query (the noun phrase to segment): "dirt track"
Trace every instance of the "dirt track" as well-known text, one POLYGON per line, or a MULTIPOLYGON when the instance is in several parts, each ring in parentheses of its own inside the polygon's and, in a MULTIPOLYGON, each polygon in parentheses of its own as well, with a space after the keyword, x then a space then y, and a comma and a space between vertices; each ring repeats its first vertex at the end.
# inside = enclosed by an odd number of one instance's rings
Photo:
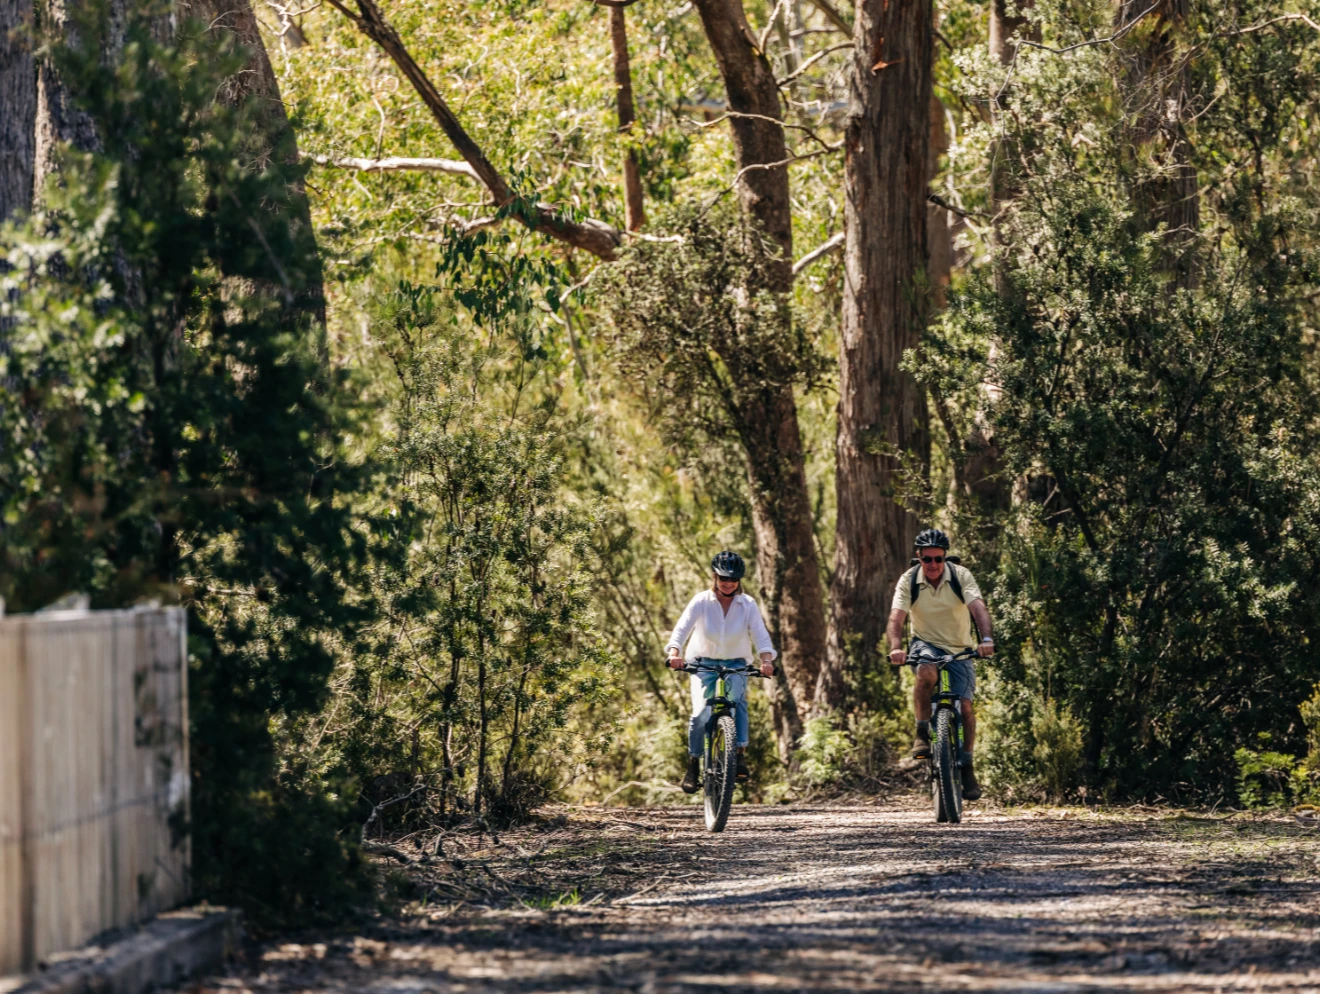
POLYGON ((933 988, 992 990, 1320 991, 1320 831, 1288 821, 1171 817, 1168 812, 970 811, 961 827, 935 826, 921 798, 885 807, 737 807, 724 836, 705 835, 696 808, 577 813, 460 860, 464 874, 478 867, 489 884, 488 908, 444 898, 451 861, 408 868, 425 898, 363 932, 307 936, 270 945, 227 978, 213 978, 193 991, 498 992, 636 991, 654 994, 705 991, 901 991, 933 988), (542 897, 512 901, 514 865, 540 883, 542 897), (541 909, 560 887, 577 890, 576 905, 541 909))

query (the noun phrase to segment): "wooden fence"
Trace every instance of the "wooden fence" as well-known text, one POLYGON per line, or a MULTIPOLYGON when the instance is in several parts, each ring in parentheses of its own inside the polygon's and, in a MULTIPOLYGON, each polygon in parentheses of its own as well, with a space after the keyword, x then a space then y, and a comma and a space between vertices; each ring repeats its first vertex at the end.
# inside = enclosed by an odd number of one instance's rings
POLYGON ((26 971, 53 953, 77 948, 107 929, 132 925, 182 902, 188 895, 189 848, 184 830, 188 811, 188 767, 185 613, 179 608, 146 608, 120 611, 66 611, 0 618, 0 974, 26 971))

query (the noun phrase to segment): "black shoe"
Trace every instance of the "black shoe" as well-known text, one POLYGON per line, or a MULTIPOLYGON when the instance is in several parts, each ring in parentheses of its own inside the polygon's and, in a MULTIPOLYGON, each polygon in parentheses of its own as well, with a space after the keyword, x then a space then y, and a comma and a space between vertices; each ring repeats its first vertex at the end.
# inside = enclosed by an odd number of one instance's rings
POLYGON ((930 742, 928 736, 923 738, 918 732, 914 740, 912 754, 912 758, 917 759, 929 759, 932 755, 930 742))
POLYGON ((699 787, 700 769, 700 762, 698 757, 690 757, 686 774, 681 784, 681 788, 685 793, 690 794, 696 793, 699 787))
POLYGON ((962 796, 964 800, 971 801, 979 800, 982 795, 982 790, 975 776, 971 763, 967 762, 961 767, 962 787, 962 796))
POLYGON ((736 781, 740 783, 747 783, 750 779, 750 770, 746 763, 744 755, 740 752, 737 756, 736 781))

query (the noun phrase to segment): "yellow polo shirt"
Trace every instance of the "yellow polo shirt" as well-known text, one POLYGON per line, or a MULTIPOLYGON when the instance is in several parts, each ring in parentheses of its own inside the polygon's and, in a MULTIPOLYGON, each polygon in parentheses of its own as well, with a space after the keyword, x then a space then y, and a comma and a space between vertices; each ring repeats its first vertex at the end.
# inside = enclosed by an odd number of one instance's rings
POLYGON ((942 649, 957 652, 975 645, 971 614, 966 604, 983 597, 971 572, 961 565, 946 563, 944 577, 937 588, 932 589, 922 571, 918 571, 919 595, 915 604, 911 601, 910 576, 911 568, 903 573, 896 585, 892 608, 909 612, 914 636, 942 649), (948 580, 951 569, 956 571, 963 591, 963 600, 959 600, 948 580))

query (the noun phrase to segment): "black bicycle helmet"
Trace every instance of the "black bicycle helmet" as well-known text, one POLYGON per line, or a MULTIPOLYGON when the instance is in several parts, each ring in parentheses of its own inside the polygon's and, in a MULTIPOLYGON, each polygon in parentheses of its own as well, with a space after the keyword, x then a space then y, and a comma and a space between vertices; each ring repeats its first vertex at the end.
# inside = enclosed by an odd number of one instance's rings
POLYGON ((739 580, 745 575, 745 564, 743 560, 738 554, 728 550, 719 552, 713 559, 711 565, 713 571, 718 577, 735 580, 739 580))
POLYGON ((948 536, 942 530, 931 528, 918 533, 914 541, 914 548, 919 549, 935 547, 948 551, 950 547, 950 542, 948 536))

